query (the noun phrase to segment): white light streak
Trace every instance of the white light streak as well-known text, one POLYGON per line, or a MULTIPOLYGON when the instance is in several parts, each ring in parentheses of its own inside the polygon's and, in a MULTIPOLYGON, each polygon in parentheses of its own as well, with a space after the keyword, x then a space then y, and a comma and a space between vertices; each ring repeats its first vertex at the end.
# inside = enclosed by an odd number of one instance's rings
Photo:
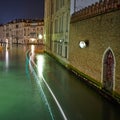
POLYGON ((39 55, 36 57, 37 61, 38 74, 40 77, 42 75, 43 69, 44 60, 43 55, 39 55))
MULTIPOLYGON (((67 120, 67 118, 62 108, 55 95, 46 81, 43 75, 43 74, 40 73, 41 76, 39 77, 42 78, 42 79, 45 84, 47 88, 51 94, 59 109, 64 119, 65 120, 67 120)), ((38 68, 37 64, 32 60, 34 59, 30 59, 34 66, 39 70, 40 68, 38 68)), ((38 67, 42 67, 41 66, 42 63, 38 63, 41 65, 38 67)), ((37 58, 40 59, 43 61, 42 58, 37 58)), ((40 71, 42 71, 41 69, 40 71)), ((31 57, 30 56, 30 58, 31 58, 31 57)))
POLYGON ((9 53, 7 48, 6 48, 5 61, 6 69, 8 69, 9 63, 9 53))

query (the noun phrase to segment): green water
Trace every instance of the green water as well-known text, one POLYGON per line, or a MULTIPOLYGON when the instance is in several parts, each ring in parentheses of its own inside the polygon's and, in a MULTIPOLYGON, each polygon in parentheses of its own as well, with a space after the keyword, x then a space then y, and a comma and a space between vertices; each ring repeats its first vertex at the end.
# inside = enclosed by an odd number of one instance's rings
POLYGON ((27 71, 26 64, 26 52, 27 48, 18 46, 20 47, 13 47, 7 50, 4 49, 0 54, 0 120, 51 120, 51 116, 47 107, 47 106, 44 101, 41 97, 37 86, 33 78, 26 74, 29 74, 25 72, 27 71))
POLYGON ((28 49, 28 47, 22 46, 15 47, 15 46, 7 50, 4 49, 0 54, 0 120, 63 120, 63 114, 61 114, 60 110, 43 80, 40 76, 43 75, 43 77, 55 96, 60 105, 68 120, 120 120, 120 106, 111 102, 107 100, 89 86, 82 82, 80 78, 77 77, 72 73, 62 66, 55 60, 47 54, 41 54, 36 56, 35 62, 37 66, 30 69, 29 65, 29 59, 26 59, 26 52, 28 49))

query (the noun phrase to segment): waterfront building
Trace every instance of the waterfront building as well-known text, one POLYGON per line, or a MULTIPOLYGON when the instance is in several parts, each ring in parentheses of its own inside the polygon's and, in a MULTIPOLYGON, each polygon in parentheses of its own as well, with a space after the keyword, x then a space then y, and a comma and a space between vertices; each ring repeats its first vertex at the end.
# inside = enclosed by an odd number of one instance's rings
POLYGON ((3 34, 3 38, 2 38, 4 42, 8 42, 10 44, 43 44, 44 39, 43 35, 44 27, 44 22, 45 21, 41 20, 36 19, 38 20, 24 19, 17 19, 15 20, 14 20, 6 24, 2 25, 3 31, 1 31, 1 34, 3 34))
POLYGON ((1 23, 0 28, 0 44, 3 45, 1 44, 5 41, 3 41, 4 39, 3 38, 4 34, 3 29, 3 25, 1 23))
POLYGON ((70 0, 45 0, 45 14, 44 18, 45 24, 45 38, 46 50, 51 53, 58 58, 62 59, 63 60, 67 61, 68 57, 68 52, 69 48, 68 43, 69 45, 69 27, 70 23, 69 25, 70 19, 70 0))
POLYGON ((45 0, 45 37, 46 51, 50 53, 58 59, 62 63, 70 69, 77 74, 82 77, 88 82, 94 86, 108 94, 114 98, 120 103, 120 63, 119 65, 120 57, 120 48, 119 46, 120 42, 119 37, 120 39, 120 23, 119 25, 120 17, 120 0, 101 0, 97 2, 86 7, 76 11, 76 0, 73 3, 73 0, 63 0, 63 3, 57 0, 45 0), (62 58, 66 58, 66 61, 62 58))
POLYGON ((120 23, 119 25, 120 17, 120 0, 103 0, 99 2, 98 2, 87 7, 72 14, 71 18, 70 29, 69 51, 69 61, 70 65, 78 71, 78 73, 84 76, 84 78, 88 78, 87 80, 102 90, 114 97, 120 102, 120 63, 119 65, 120 57, 120 46, 119 48, 120 40, 120 23))

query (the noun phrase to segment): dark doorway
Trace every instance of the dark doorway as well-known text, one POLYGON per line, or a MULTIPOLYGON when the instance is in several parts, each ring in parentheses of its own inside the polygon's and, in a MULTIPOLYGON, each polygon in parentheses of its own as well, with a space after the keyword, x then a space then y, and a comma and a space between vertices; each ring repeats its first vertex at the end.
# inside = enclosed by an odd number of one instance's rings
POLYGON ((105 54, 104 59, 103 63, 104 61, 103 66, 103 88, 106 90, 111 92, 112 91, 113 91, 114 77, 114 57, 112 52, 109 48, 105 54))

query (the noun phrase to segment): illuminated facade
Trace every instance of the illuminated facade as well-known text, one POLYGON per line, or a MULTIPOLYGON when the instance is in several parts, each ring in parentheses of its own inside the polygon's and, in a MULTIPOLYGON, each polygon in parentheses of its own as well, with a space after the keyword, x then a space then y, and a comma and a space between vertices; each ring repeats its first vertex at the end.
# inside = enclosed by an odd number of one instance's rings
POLYGON ((69 27, 70 23, 69 25, 70 19, 70 0, 45 0, 45 20, 44 18, 45 22, 45 38, 46 50, 50 52, 56 56, 57 57, 64 60, 67 60, 68 56, 69 46, 68 48, 69 40, 69 27))
POLYGON ((119 45, 120 41, 120 23, 119 25, 120 17, 120 0, 95 0, 93 4, 80 8, 78 4, 80 0, 60 0, 62 1, 54 0, 45 0, 45 34, 46 46, 46 50, 59 59, 58 60, 77 74, 82 77, 91 84, 108 94, 120 102, 120 63, 119 65, 120 57, 120 49, 119 45), (63 61, 66 59, 68 61, 63 61))
POLYGON ((3 25, 3 38, 2 38, 4 42, 7 40, 8 40, 9 44, 43 44, 43 37, 44 25, 44 21, 42 20, 31 20, 17 19, 19 20, 14 20, 8 23, 3 25), (42 37, 39 37, 40 36, 42 37))
POLYGON ((120 41, 120 23, 119 25, 120 17, 120 0, 104 0, 99 2, 98 2, 76 12, 71 16, 70 30, 69 49, 69 60, 68 58, 70 65, 74 68, 78 70, 76 71, 85 77, 83 78, 88 78, 87 80, 104 91, 108 93, 112 96, 116 98, 120 101, 120 63, 119 65, 120 57, 120 49, 119 45, 120 41))
POLYGON ((3 25, 0 25, 0 42, 1 46, 2 44, 4 41, 3 42, 4 34, 3 29, 3 25))

